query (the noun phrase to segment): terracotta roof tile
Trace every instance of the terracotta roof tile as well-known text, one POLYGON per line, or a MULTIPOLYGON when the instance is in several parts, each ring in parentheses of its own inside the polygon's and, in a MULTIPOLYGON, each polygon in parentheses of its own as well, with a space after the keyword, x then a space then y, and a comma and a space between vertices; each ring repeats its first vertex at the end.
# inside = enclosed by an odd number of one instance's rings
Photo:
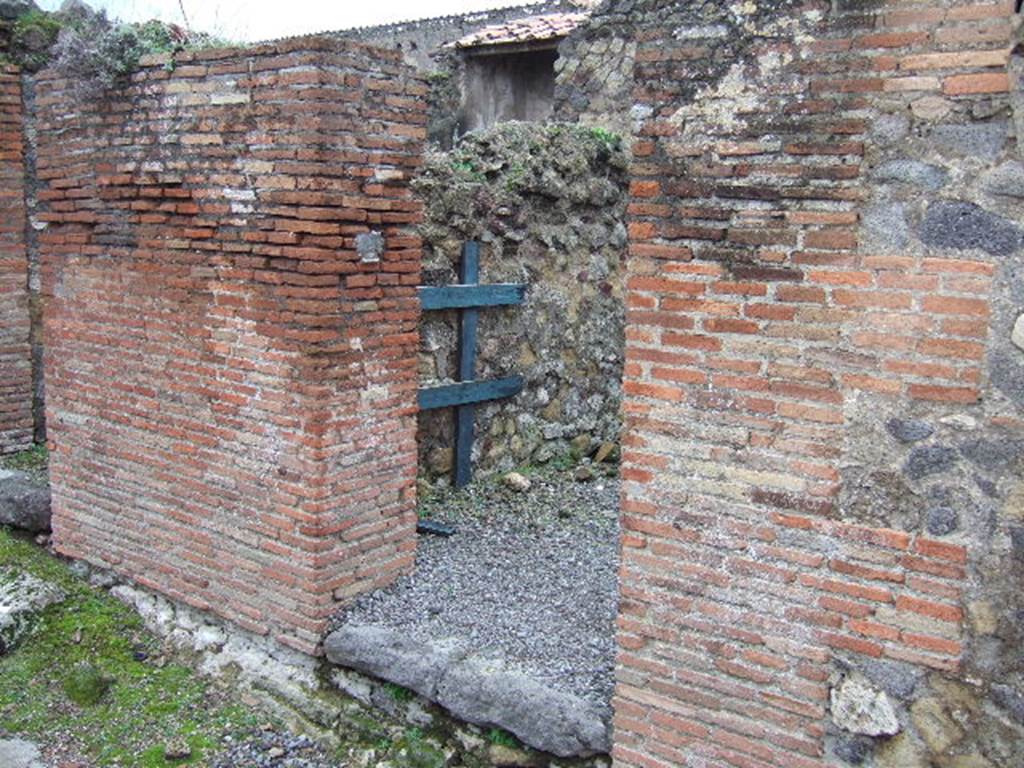
POLYGON ((486 27, 455 41, 452 46, 458 48, 467 48, 483 46, 536 42, 564 38, 589 18, 589 13, 558 13, 524 18, 486 27))

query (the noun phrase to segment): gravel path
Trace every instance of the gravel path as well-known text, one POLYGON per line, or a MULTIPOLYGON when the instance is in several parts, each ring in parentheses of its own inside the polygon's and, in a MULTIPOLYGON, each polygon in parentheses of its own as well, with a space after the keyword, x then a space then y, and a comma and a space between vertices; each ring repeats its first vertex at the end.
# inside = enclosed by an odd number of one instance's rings
POLYGON ((326 752, 306 736, 297 736, 284 732, 269 729, 257 732, 239 740, 219 756, 212 764, 213 768, 340 768, 340 764, 327 756, 326 752))
POLYGON ((461 491, 446 490, 421 503, 421 515, 456 526, 456 534, 448 538, 421 535, 415 571, 386 590, 366 596, 338 617, 337 626, 348 620, 396 628, 422 641, 456 638, 476 653, 491 654, 552 686, 608 706, 612 694, 615 650, 614 625, 617 609, 619 480, 599 475, 592 482, 576 482, 568 472, 533 477, 531 490, 519 494, 500 483, 479 483, 461 491))

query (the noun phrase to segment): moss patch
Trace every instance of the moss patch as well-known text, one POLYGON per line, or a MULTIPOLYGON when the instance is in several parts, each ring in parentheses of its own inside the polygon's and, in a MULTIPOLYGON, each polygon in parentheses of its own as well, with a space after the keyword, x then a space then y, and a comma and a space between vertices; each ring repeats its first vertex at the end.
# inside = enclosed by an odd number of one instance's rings
POLYGON ((64 691, 70 700, 80 707, 90 706, 98 703, 109 688, 113 680, 104 674, 96 667, 86 662, 75 666, 65 678, 63 684, 64 691))
POLYGON ((0 458, 0 468, 21 471, 27 473, 35 479, 43 482, 47 481, 48 461, 48 452, 45 445, 37 445, 32 448, 24 451, 0 458))
POLYGON ((0 729, 46 744, 57 738, 72 738, 91 766, 132 765, 154 768, 175 765, 203 765, 219 747, 224 735, 256 727, 256 716, 243 707, 226 701, 224 693, 188 668, 163 659, 159 641, 144 629, 138 616, 115 599, 92 588, 72 574, 64 564, 28 542, 0 528, 0 566, 11 566, 62 586, 69 599, 44 611, 33 633, 12 655, 0 658, 0 729), (193 754, 185 760, 169 761, 164 758, 166 744, 187 742, 193 754))

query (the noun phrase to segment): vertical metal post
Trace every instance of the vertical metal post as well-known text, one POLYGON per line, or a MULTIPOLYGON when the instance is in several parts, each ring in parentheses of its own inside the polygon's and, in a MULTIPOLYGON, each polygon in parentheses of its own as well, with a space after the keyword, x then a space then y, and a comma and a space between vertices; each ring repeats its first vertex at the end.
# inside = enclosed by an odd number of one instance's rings
MULTIPOLYGON (((456 435, 455 446, 455 488, 462 488, 471 481, 471 460, 474 431, 474 406, 470 404, 457 406, 455 416, 456 435)), ((458 381, 472 381, 475 377, 476 339, 479 310, 474 307, 461 310, 460 319, 459 352, 458 381)), ((467 285, 479 284, 479 243, 471 241, 464 245, 460 267, 460 283, 467 285)))

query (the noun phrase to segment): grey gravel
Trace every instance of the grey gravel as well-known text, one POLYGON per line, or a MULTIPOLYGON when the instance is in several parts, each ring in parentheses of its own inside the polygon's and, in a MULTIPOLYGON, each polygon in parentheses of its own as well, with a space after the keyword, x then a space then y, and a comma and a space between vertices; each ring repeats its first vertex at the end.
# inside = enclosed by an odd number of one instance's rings
POLYGON ((337 768, 340 764, 331 758, 314 742, 309 738, 275 730, 255 731, 246 737, 241 738, 234 744, 226 748, 212 763, 212 768, 308 768, 337 768))
POLYGON ((577 483, 566 473, 534 477, 530 492, 516 493, 498 483, 480 483, 458 492, 446 490, 421 505, 421 514, 456 526, 456 534, 448 538, 420 537, 415 571, 386 590, 365 596, 337 618, 336 627, 348 622, 394 628, 416 640, 449 642, 454 639, 477 655, 492 656, 549 686, 607 706, 612 695, 615 651, 614 624, 617 611, 618 480, 601 476, 589 483, 577 483))

